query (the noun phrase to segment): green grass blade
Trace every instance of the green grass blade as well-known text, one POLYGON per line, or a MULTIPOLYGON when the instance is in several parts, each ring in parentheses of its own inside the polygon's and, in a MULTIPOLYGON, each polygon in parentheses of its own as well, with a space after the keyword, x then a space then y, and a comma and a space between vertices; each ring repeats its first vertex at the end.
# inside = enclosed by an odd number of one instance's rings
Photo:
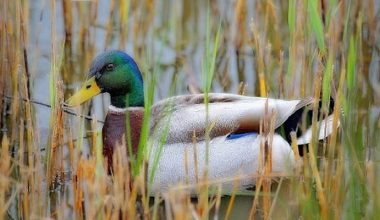
POLYGON ((326 67, 323 78, 322 91, 322 105, 324 110, 327 110, 330 98, 331 90, 330 84, 333 76, 333 69, 334 55, 332 51, 329 54, 329 55, 326 67))
POLYGON ((357 53, 356 48, 356 44, 354 39, 353 36, 351 36, 350 41, 348 54, 347 63, 347 87, 351 92, 355 85, 356 62, 357 58, 356 53, 357 53))
POLYGON ((311 27, 317 42, 318 47, 322 53, 323 55, 326 51, 326 49, 324 37, 324 29, 322 20, 320 14, 318 10, 318 6, 316 5, 320 2, 317 0, 309 0, 311 1, 307 1, 308 6, 309 18, 310 25, 311 27))
POLYGON ((294 34, 296 25, 296 0, 289 0, 288 13, 288 22, 289 30, 291 35, 294 34))

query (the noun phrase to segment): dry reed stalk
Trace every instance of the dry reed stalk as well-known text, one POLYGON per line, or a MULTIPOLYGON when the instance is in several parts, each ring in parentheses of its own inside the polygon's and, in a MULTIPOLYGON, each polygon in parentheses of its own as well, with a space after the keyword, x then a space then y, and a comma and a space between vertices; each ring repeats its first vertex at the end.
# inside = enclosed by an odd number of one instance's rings
POLYGON ((72 75, 74 71, 73 55, 72 46, 73 32, 73 28, 72 1, 63 1, 65 0, 61 1, 61 2, 63 18, 63 22, 65 35, 64 44, 64 62, 62 66, 61 67, 61 75, 64 83, 67 84, 72 83, 72 80, 75 79, 72 75))
POLYGON ((154 201, 152 214, 152 218, 153 220, 157 220, 160 213, 158 212, 160 203, 161 203, 160 198, 160 194, 158 193, 156 193, 154 197, 154 201))
MULTIPOLYGON (((264 163, 263 165, 264 175, 267 176, 271 174, 272 172, 272 149, 273 143, 274 127, 276 116, 276 115, 270 112, 268 112, 268 104, 267 102, 265 107, 266 109, 266 114, 264 119, 263 126, 265 141, 263 152, 264 163)), ((272 180, 269 178, 265 178, 263 184, 263 215, 264 219, 269 219, 269 215, 271 206, 271 190, 272 180)))
POLYGON ((6 135, 3 135, 2 138, 1 148, 0 161, 0 214, 0 219, 4 219, 7 213, 7 210, 9 206, 8 198, 7 194, 9 189, 10 189, 11 183, 10 179, 8 179, 11 172, 11 158, 9 154, 9 143, 8 139, 6 135))
POLYGON ((263 2, 265 9, 265 21, 263 27, 264 27, 264 31, 266 34, 272 49, 271 50, 270 52, 275 54, 276 58, 279 56, 279 52, 281 51, 282 44, 281 33, 279 30, 279 26, 280 22, 278 21, 279 19, 277 16, 277 7, 273 2, 273 0, 268 0, 263 2))
MULTIPOLYGON (((153 20, 155 15, 155 8, 156 8, 155 4, 155 0, 146 0, 146 13, 147 15, 146 24, 152 25, 153 24, 153 20)), ((148 34, 145 31, 144 35, 148 34)))
POLYGON ((229 219, 230 215, 231 215, 233 206, 234 206, 236 195, 236 190, 238 187, 240 183, 240 181, 241 180, 237 179, 234 181, 234 185, 231 197, 228 204, 227 209, 225 216, 225 220, 229 219))
MULTIPOLYGON (((291 146, 294 154, 295 164, 296 162, 297 166, 300 161, 300 157, 297 141, 297 137, 295 132, 291 132, 291 146)), ((296 172, 296 174, 299 174, 299 172, 296 172)), ((298 166, 296 167, 299 168, 298 166)))
POLYGON ((139 191, 139 185, 143 184, 145 183, 141 182, 141 178, 137 178, 132 181, 132 187, 129 200, 127 201, 128 207, 128 213, 127 218, 130 219, 135 219, 138 214, 136 208, 136 202, 138 197, 139 191))
MULTIPOLYGON (((329 187, 331 193, 330 198, 330 202, 333 204, 331 212, 334 213, 334 219, 339 219, 342 215, 341 216, 342 204, 342 197, 343 195, 341 187, 342 181, 344 177, 343 174, 343 168, 344 164, 343 157, 344 157, 342 147, 338 141, 338 128, 339 124, 338 124, 341 113, 343 98, 343 94, 345 85, 344 84, 346 77, 346 72, 344 67, 343 67, 340 74, 339 87, 337 93, 333 115, 334 115, 333 122, 333 128, 334 128, 329 144, 332 149, 328 149, 332 151, 331 155, 329 155, 331 159, 330 163, 333 165, 334 164, 334 160, 336 157, 336 162, 335 175, 333 174, 334 166, 331 166, 330 175, 332 176, 330 182, 327 182, 327 186, 329 187), (331 156, 335 154, 337 155, 334 158, 331 156)), ((343 65, 346 62, 342 61, 343 65)))
MULTIPOLYGON (((169 200, 171 208, 172 213, 174 217, 174 219, 191 219, 189 214, 194 208, 191 202, 191 198, 189 195, 190 190, 185 190, 179 191, 172 187, 171 187, 168 194, 167 195, 167 199, 169 200)), ((187 149, 184 152, 185 160, 184 162, 186 175, 185 184, 185 185, 189 185, 189 153, 187 149)), ((196 163, 197 159, 197 153, 195 149, 194 150, 194 163, 196 163)), ((157 218, 157 212, 156 210, 154 214, 153 212, 153 218, 157 218)), ((195 133, 193 133, 193 142, 196 140, 195 133)), ((197 188, 200 192, 201 188, 201 187, 197 186, 197 188)), ((182 187, 182 186, 181 182, 178 186, 178 187, 182 187)), ((193 144, 194 148, 196 143, 193 143, 193 144)), ((199 216, 198 214, 197 212, 197 216, 199 216)), ((155 209, 157 209, 156 206, 155 209)), ((155 203, 156 205, 156 200, 155 203)))
MULTIPOLYGON (((6 45, 7 41, 7 36, 8 34, 6 30, 7 30, 7 24, 6 13, 7 5, 8 4, 4 3, 1 12, 0 19, 1 17, 0 24, 0 41, 1 45, 6 45)), ((8 74, 1 74, 0 77, 0 94, 2 99, 4 95, 5 95, 6 91, 5 83, 9 77, 8 74)), ((3 115, 4 108, 6 105, 4 100, 0 100, 0 116, 1 114, 0 121, 0 125, 6 124, 3 115)), ((8 63, 3 61, 1 62, 0 63, 0 68, 1 72, 5 73, 6 72, 10 72, 8 68, 8 63)), ((0 56, 4 58, 6 58, 6 47, 1 47, 0 50, 0 56)))
POLYGON ((245 82, 244 69, 245 64, 243 56, 240 54, 244 53, 244 47, 247 40, 246 25, 247 9, 247 5, 246 0, 238 0, 235 7, 234 12, 234 19, 236 28, 234 36, 234 45, 236 56, 237 69, 239 82, 245 82))
POLYGON ((258 202, 259 200, 259 195, 261 188, 263 184, 263 178, 261 175, 255 183, 255 193, 252 205, 248 219, 256 219, 256 215, 258 202))
MULTIPOLYGON (((305 97, 310 94, 311 94, 312 86, 311 74, 309 74, 310 70, 308 61, 308 57, 304 55, 306 52, 309 44, 305 38, 308 38, 304 30, 303 30, 306 26, 306 21, 305 17, 307 16, 307 10, 304 1, 298 1, 297 11, 300 12, 297 17, 295 35, 293 45, 297 47, 296 52, 298 55, 296 59, 301 65, 299 73, 300 81, 299 97, 305 97)), ((290 97, 298 97, 297 93, 292 96, 290 97)), ((291 72, 290 74, 296 74, 291 72)))
MULTIPOLYGON (((313 177, 315 178, 316 184, 317 194, 319 201, 321 211, 321 215, 322 219, 327 219, 328 215, 328 211, 326 197, 324 193, 323 187, 320 174, 317 165, 317 161, 315 153, 316 152, 315 148, 316 138, 318 134, 317 121, 318 102, 314 102, 313 104, 313 108, 312 131, 312 137, 313 137, 311 142, 309 145, 309 153, 310 165, 313 177)), ((314 100, 319 100, 321 89, 322 80, 321 80, 320 75, 320 73, 315 81, 314 94, 314 100)))
MULTIPOLYGON (((217 220, 218 218, 222 196, 222 184, 219 184, 217 188, 217 193, 215 199, 215 203, 214 216, 214 220, 217 220)), ((232 194, 233 195, 235 195, 234 191, 232 194)))
POLYGON ((273 172, 268 175, 258 174, 257 174, 238 176, 233 177, 229 178, 222 178, 215 180, 210 180, 202 182, 201 180, 197 185, 192 184, 188 185, 183 184, 175 186, 172 186, 170 189, 173 191, 178 190, 176 191, 187 190, 193 190, 198 188, 196 187, 201 187, 201 186, 209 184, 210 185, 216 185, 225 183, 250 179, 255 179, 259 180, 261 178, 269 178, 273 179, 274 178, 278 178, 282 177, 287 178, 293 177, 295 176, 288 173, 273 172))
POLYGON ((263 119, 260 123, 260 134, 262 135, 262 139, 260 143, 259 166, 258 171, 260 176, 256 183, 256 190, 254 199, 250 213, 249 219, 253 219, 255 218, 258 201, 259 197, 259 193, 262 186, 263 198, 262 196, 263 204, 263 218, 268 220, 271 207, 271 178, 267 178, 272 174, 272 146, 274 131, 274 122, 276 115, 268 111, 268 102, 266 102, 265 107, 265 114, 263 119))
POLYGON ((23 124, 24 126, 24 121, 22 117, 20 119, 19 141, 19 160, 20 168, 19 168, 21 175, 21 183, 23 187, 23 189, 21 193, 20 199, 18 202, 18 204, 21 209, 19 209, 19 215, 24 217, 28 219, 29 217, 30 210, 29 197, 28 188, 27 190, 28 184, 28 168, 26 164, 25 166, 25 160, 24 156, 26 152, 26 151, 24 143, 24 129, 23 124))
MULTIPOLYGON (((9 59, 12 60, 11 67, 11 77, 12 87, 11 85, 12 91, 12 95, 14 98, 11 103, 11 108, 12 112, 11 117, 11 137, 10 142, 12 146, 15 143, 17 139, 17 135, 18 119, 20 112, 20 106, 19 99, 20 95, 18 91, 19 87, 18 82, 18 75, 19 73, 18 68, 20 61, 20 57, 19 53, 16 52, 14 56, 8 56, 9 59)), ((12 45, 17 48, 17 44, 15 45, 16 44, 12 45)))
POLYGON ((65 32, 65 42, 71 42, 67 44, 71 45, 72 37, 73 18, 72 17, 72 1, 62 1, 63 19, 64 28, 65 32))
POLYGON ((237 94, 241 95, 245 95, 246 91, 247 83, 241 82, 240 82, 238 87, 238 91, 237 94))
MULTIPOLYGON (((29 98, 27 98, 24 104, 24 110, 26 121, 24 128, 24 122, 22 119, 20 125, 21 125, 20 130, 20 142, 21 144, 21 140, 26 139, 26 146, 22 149, 20 144, 21 153, 23 155, 27 152, 27 156, 26 160, 20 160, 20 162, 25 161, 25 170, 26 176, 22 177, 23 181, 22 180, 23 185, 31 190, 25 189, 24 211, 24 217, 29 216, 33 209, 34 211, 37 204, 33 202, 37 200, 35 193, 34 194, 35 190, 40 190, 35 187, 35 171, 36 173, 35 166, 35 156, 36 152, 39 153, 39 151, 35 144, 34 139, 34 135, 33 128, 31 107, 30 105, 29 98), (23 133, 25 129, 26 134, 23 133)), ((28 86, 28 82, 26 79, 25 75, 23 75, 21 84, 23 85, 24 91, 24 97, 29 97, 28 95, 29 91, 28 86)))
POLYGON ((345 166, 344 162, 343 145, 339 144, 337 146, 337 164, 335 177, 336 181, 333 184, 333 192, 337 194, 331 203, 335 204, 333 205, 334 211, 334 219, 339 220, 337 219, 341 219, 343 211, 342 209, 344 202, 345 191, 342 187, 342 185, 344 181, 345 176, 344 175, 344 166, 345 166))
POLYGON ((335 181, 334 180, 335 178, 333 177, 334 173, 334 161, 336 157, 336 148, 338 143, 337 142, 340 120, 341 113, 342 109, 342 104, 344 83, 346 78, 345 73, 345 69, 343 66, 340 76, 338 93, 335 101, 333 115, 333 131, 328 142, 329 149, 327 157, 328 166, 326 166, 325 175, 326 176, 325 181, 326 190, 329 191, 333 191, 332 187, 335 181))
POLYGON ((35 164, 39 160, 35 160, 35 153, 37 152, 33 130, 32 111, 29 100, 31 91, 29 87, 30 81, 30 76, 28 62, 28 55, 26 49, 28 45, 28 17, 29 5, 28 1, 20 2, 16 2, 4 5, 4 13, 2 19, 1 27, 5 34, 3 43, 7 47, 2 47, 1 52, 3 55, 4 61, 0 64, 5 76, 10 74, 9 78, 1 77, 12 83, 4 85, 2 96, 6 93, 12 92, 11 111, 10 117, 13 121, 9 124, 4 120, 2 124, 3 133, 7 131, 7 126, 10 131, 10 136, 15 139, 10 144, 11 148, 8 153, 17 152, 12 161, 15 172, 8 173, 9 178, 16 178, 14 187, 15 191, 10 198, 9 203, 4 206, 7 210, 12 201, 16 206, 16 211, 20 217, 28 219, 31 213, 37 213, 41 210, 36 209, 40 203, 38 199, 40 186, 36 180, 39 176, 36 169, 35 164), (20 198, 16 203, 15 198, 20 198), (19 104, 23 98, 22 105, 19 104))
POLYGON ((122 50, 125 48, 126 43, 128 40, 128 24, 129 20, 128 19, 129 17, 130 1, 120 1, 119 4, 119 22, 120 20, 119 28, 120 38, 119 36, 118 48, 122 50))
MULTIPOLYGON (((91 40, 89 37, 89 28, 91 21, 89 21, 89 10, 88 12, 89 7, 84 7, 86 6, 82 2, 78 2, 77 6, 78 10, 79 20, 79 29, 77 47, 79 51, 77 51, 79 55, 86 56, 86 53, 81 53, 81 51, 83 51, 87 50, 91 40)), ((80 64, 82 64, 81 72, 84 68, 88 68, 88 63, 85 62, 80 64)))
MULTIPOLYGON (((203 219, 207 218, 209 211, 211 208, 209 198, 209 194, 210 190, 209 185, 210 187, 209 178, 209 168, 208 164, 209 160, 208 156, 209 152, 209 143, 210 141, 209 136, 211 129, 212 131, 213 125, 208 120, 208 112, 206 115, 206 136, 206 148, 205 163, 204 170, 202 170, 202 176, 201 180, 206 184, 201 185, 197 187, 198 192, 198 202, 196 206, 196 211, 198 215, 201 219, 203 219)), ((208 110, 208 103, 206 100, 206 113, 208 110)), ((196 142, 196 138, 192 141, 196 142)), ((195 147, 196 143, 193 143, 195 147)))
POLYGON ((95 183, 95 175, 96 159, 88 159, 81 158, 78 162, 78 168, 76 172, 76 184, 77 184, 75 204, 75 209, 77 212, 77 216, 86 218, 91 219, 95 219, 98 209, 97 211, 98 206, 97 202, 96 195, 100 193, 96 188, 95 183))
POLYGON ((185 184, 187 184, 188 186, 189 182, 189 160, 188 156, 189 158, 188 148, 185 148, 184 156, 184 160, 185 174, 185 184))
POLYGON ((113 164, 113 177, 112 192, 115 198, 115 209, 120 211, 120 218, 126 218, 129 212, 128 205, 127 201, 131 198, 131 176, 129 162, 127 157, 127 153, 123 147, 126 144, 122 144, 122 145, 116 148, 114 154, 113 159, 114 157, 113 164))
MULTIPOLYGON (((325 192, 330 192, 331 190, 331 182, 333 178, 333 168, 335 152, 336 142, 337 128, 338 128, 337 124, 339 119, 339 115, 340 114, 336 115, 337 106, 340 108, 340 103, 336 103, 335 107, 333 127, 333 132, 331 138, 328 142, 329 149, 326 158, 326 144, 323 145, 323 158, 322 158, 324 166, 320 170, 323 175, 322 179, 325 192)), ((326 68, 324 77, 329 77, 333 78, 334 71, 332 70, 332 65, 330 60, 334 59, 336 55, 337 47, 338 43, 337 42, 337 37, 338 37, 336 33, 339 32, 336 27, 335 23, 332 23, 328 32, 329 36, 328 41, 329 46, 328 55, 328 60, 326 63, 326 68), (330 73, 328 73, 330 68, 331 69, 330 73)), ((322 107, 324 118, 327 118, 328 114, 328 110, 330 103, 326 103, 326 107, 322 107)), ((332 194, 326 193, 326 202, 329 203, 332 194)), ((339 81, 340 87, 344 81, 339 81)), ((326 127, 322 127, 319 129, 326 129, 326 127)), ((344 79, 342 75, 340 80, 344 79)), ((328 84, 332 85, 332 81, 328 84)), ((331 90, 329 95, 331 97, 331 90)), ((324 90, 323 93, 327 93, 324 90)))
POLYGON ((72 133, 72 129, 70 128, 68 128, 66 134, 66 138, 68 141, 67 145, 68 149, 69 167, 70 170, 76 170, 76 158, 77 158, 75 154, 75 149, 72 133))
POLYGON ((52 113, 53 118, 52 119, 52 130, 50 142, 50 153, 48 162, 47 173, 47 181, 50 187, 52 187, 56 177, 61 178, 63 177, 63 151, 64 135, 63 137, 64 131, 64 116, 62 108, 60 103, 64 102, 63 101, 62 83, 58 81, 57 86, 57 95, 55 98, 55 106, 52 113))
POLYGON ((207 170, 206 173, 203 178, 202 178, 205 183, 199 187, 198 198, 198 202, 196 205, 196 212, 200 219, 205 219, 209 212, 210 207, 209 198, 209 187, 210 185, 207 174, 207 170))
MULTIPOLYGON (((291 34, 290 38, 289 47, 288 67, 287 70, 288 79, 291 79, 292 82, 295 82, 296 74, 296 68, 295 68, 297 60, 297 38, 296 31, 296 33, 291 34)), ((294 86, 292 86, 291 93, 290 97, 294 95, 294 86)))
MULTIPOLYGON (((108 195, 109 191, 107 188, 107 181, 106 170, 103 164, 103 158, 98 156, 101 155, 101 150, 97 148, 102 145, 99 143, 100 139, 97 132, 92 132, 92 141, 91 145, 92 151, 91 155, 89 159, 84 159, 83 157, 79 160, 81 165, 82 166, 78 166, 77 175, 77 187, 79 186, 78 194, 79 196, 77 202, 79 202, 78 210, 83 212, 78 215, 84 215, 87 219, 104 218, 109 218, 112 214, 111 209, 112 211, 113 206, 112 202, 109 202, 110 199, 108 195), (79 200, 82 199, 82 202, 79 200)), ((96 119, 94 119, 92 123, 92 129, 95 130, 96 128, 96 119)))
MULTIPOLYGON (((77 59, 82 61, 79 64, 79 74, 81 80, 86 73, 87 73, 89 65, 94 57, 97 42, 95 42, 97 33, 96 30, 98 29, 92 27, 97 25, 97 21, 98 1, 91 1, 87 3, 81 2, 77 2, 78 14, 79 18, 78 26, 78 30, 79 28, 77 45, 74 49, 74 54, 79 58, 77 59), (84 54, 83 51, 87 51, 84 54)), ((78 71, 78 69, 75 70, 78 71)))
POLYGON ((305 29, 307 29, 307 14, 308 16, 307 2, 294 0, 292 6, 289 5, 289 7, 293 7, 294 18, 293 23, 291 28, 290 26, 289 47, 289 54, 287 72, 287 78, 286 82, 291 86, 291 90, 287 93, 287 97, 304 97, 311 93, 312 85, 312 79, 310 79, 312 68, 311 68, 314 57, 315 56, 311 57, 305 54, 311 53, 314 48, 310 46, 310 37, 305 29))
POLYGON ((131 24, 132 38, 134 43, 133 46, 133 54, 134 54, 138 55, 135 57, 140 57, 141 53, 140 44, 139 46, 141 39, 139 38, 143 35, 139 35, 141 31, 140 30, 140 26, 143 26, 138 22, 140 22, 138 18, 139 17, 138 14, 141 10, 139 7, 138 2, 134 2, 137 4, 132 4, 132 7, 131 5, 132 11, 131 16, 135 17, 134 18, 133 22, 131 24))
POLYGON ((266 156, 265 151, 266 137, 264 131, 265 128, 266 130, 265 124, 267 117, 267 112, 268 108, 267 107, 267 103, 265 103, 265 112, 264 119, 260 121, 260 131, 259 133, 264 135, 264 137, 260 142, 260 147, 259 162, 259 166, 257 171, 259 176, 258 180, 256 180, 255 197, 254 196, 252 207, 249 215, 249 219, 256 219, 257 205, 258 207, 259 199, 259 195, 263 186, 265 182, 264 175, 265 175, 266 159, 268 159, 264 156, 266 156))
POLYGON ((376 21, 375 10, 375 0, 368 0, 367 7, 367 8, 363 10, 366 10, 368 18, 368 28, 369 34, 368 41, 371 46, 374 43, 376 34, 376 25, 378 21, 377 19, 376 21))
POLYGON ((273 212, 276 202, 278 201, 280 189, 281 189, 283 181, 283 177, 281 177, 276 191, 273 199, 273 202, 270 208, 269 212, 267 216, 267 219, 272 219, 272 217, 274 210, 273 212))
MULTIPOLYGON (((168 192, 166 192, 162 194, 162 196, 164 200, 165 204, 164 203, 165 207, 165 215, 167 220, 171 220, 173 219, 172 210, 171 212, 172 208, 171 205, 172 205, 170 201, 170 196, 169 198, 168 192)), ((192 211, 194 211, 193 209, 192 211)))
POLYGON ((151 219, 150 207, 149 200, 150 195, 148 193, 147 184, 149 180, 147 179, 148 173, 147 175, 148 170, 147 165, 148 167, 148 163, 145 159, 144 161, 141 168, 140 176, 142 183, 141 185, 140 183, 140 191, 139 196, 140 194, 142 204, 143 212, 143 217, 146 219, 151 219))
POLYGON ((255 46, 256 54, 257 52, 256 59, 256 64, 257 62, 256 70, 257 78, 256 83, 257 86, 255 87, 259 89, 258 95, 262 97, 266 97, 267 96, 267 92, 266 83, 264 72, 265 72, 264 61, 264 52, 263 47, 264 47, 261 43, 261 37, 257 30, 253 21, 253 19, 250 24, 250 28, 253 35, 253 41, 255 46))
POLYGON ((111 42, 112 33, 113 25, 113 19, 115 11, 115 1, 112 1, 110 2, 109 15, 106 27, 106 35, 104 45, 105 48, 108 48, 111 42))
MULTIPOLYGON (((188 214, 191 209, 190 210, 191 203, 188 202, 188 195, 186 191, 177 192, 175 191, 170 191, 170 189, 167 195, 168 195, 168 199, 170 203, 172 215, 174 219, 190 219, 188 214)), ((200 217, 200 215, 201 214, 197 213, 197 216, 200 217)))
POLYGON ((94 118, 94 120, 91 120, 91 131, 87 132, 90 133, 90 156, 94 158, 98 159, 96 154, 97 152, 97 138, 98 140, 97 134, 97 130, 96 132, 97 126, 97 122, 95 118, 95 115, 92 115, 92 118, 94 118))
MULTIPOLYGON (((376 203, 378 198, 379 192, 377 189, 376 184, 376 173, 375 162, 372 160, 370 160, 365 162, 365 168, 367 175, 366 177, 367 179, 368 188, 369 192, 369 196, 371 197, 375 204, 371 205, 374 206, 371 208, 376 208, 376 203)), ((374 212, 373 210, 372 212, 374 212)))
POLYGON ((278 88, 279 88, 278 92, 278 96, 279 98, 283 98, 285 95, 285 87, 284 80, 285 76, 284 69, 284 53, 281 49, 280 56, 279 64, 279 68, 278 72, 279 74, 278 79, 279 77, 278 84, 279 82, 278 88))
POLYGON ((74 210, 74 211, 76 218, 78 218, 83 219, 84 205, 83 206, 84 201, 83 188, 82 184, 83 172, 83 163, 81 159, 79 159, 76 165, 75 175, 74 175, 72 180, 73 190, 74 210))
POLYGON ((197 143, 197 139, 195 131, 193 131, 192 139, 193 153, 193 161, 194 165, 195 177, 197 187, 197 191, 200 191, 200 186, 199 184, 200 180, 199 176, 198 159, 197 143))
POLYGON ((155 4, 154 0, 146 0, 144 1, 140 1, 134 2, 136 6, 135 7, 134 16, 135 18, 131 28, 133 35, 133 52, 136 58, 143 57, 145 52, 144 47, 148 42, 149 31, 154 25, 153 19, 155 14, 155 4))

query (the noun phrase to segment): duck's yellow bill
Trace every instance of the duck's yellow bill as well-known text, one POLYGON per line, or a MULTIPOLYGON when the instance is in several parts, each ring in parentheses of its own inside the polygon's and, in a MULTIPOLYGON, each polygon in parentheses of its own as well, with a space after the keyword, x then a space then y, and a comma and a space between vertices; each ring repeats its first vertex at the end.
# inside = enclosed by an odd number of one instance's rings
POLYGON ((84 83, 84 84, 78 92, 77 92, 71 97, 66 101, 66 104, 71 107, 77 106, 85 102, 93 97, 97 95, 101 92, 101 90, 98 86, 95 80, 95 77, 92 77, 84 83))

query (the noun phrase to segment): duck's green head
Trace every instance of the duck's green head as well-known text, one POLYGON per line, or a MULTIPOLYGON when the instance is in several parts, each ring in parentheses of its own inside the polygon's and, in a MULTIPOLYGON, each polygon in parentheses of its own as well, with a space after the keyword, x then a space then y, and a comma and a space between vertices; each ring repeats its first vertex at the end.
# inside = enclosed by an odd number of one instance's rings
POLYGON ((90 69, 87 80, 79 91, 66 101, 69 106, 75 106, 79 105, 100 93, 109 93, 111 97, 111 104, 116 107, 123 108, 127 107, 140 106, 144 106, 143 81, 141 73, 135 61, 127 54, 121 51, 108 51, 97 56, 92 63, 90 69))

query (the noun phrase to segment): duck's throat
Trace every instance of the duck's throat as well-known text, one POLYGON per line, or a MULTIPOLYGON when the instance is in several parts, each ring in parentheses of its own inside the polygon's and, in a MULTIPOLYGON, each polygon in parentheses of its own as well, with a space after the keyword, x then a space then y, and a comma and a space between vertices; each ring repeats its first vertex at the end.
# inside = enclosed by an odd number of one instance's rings
POLYGON ((137 107, 143 107, 144 105, 144 99, 143 92, 141 93, 135 92, 131 92, 131 93, 123 95, 115 95, 111 94, 111 105, 112 105, 118 108, 137 107))
POLYGON ((128 96, 126 95, 122 95, 116 96, 111 94, 111 105, 116 107, 119 108, 126 108, 127 106, 128 100, 128 96))

